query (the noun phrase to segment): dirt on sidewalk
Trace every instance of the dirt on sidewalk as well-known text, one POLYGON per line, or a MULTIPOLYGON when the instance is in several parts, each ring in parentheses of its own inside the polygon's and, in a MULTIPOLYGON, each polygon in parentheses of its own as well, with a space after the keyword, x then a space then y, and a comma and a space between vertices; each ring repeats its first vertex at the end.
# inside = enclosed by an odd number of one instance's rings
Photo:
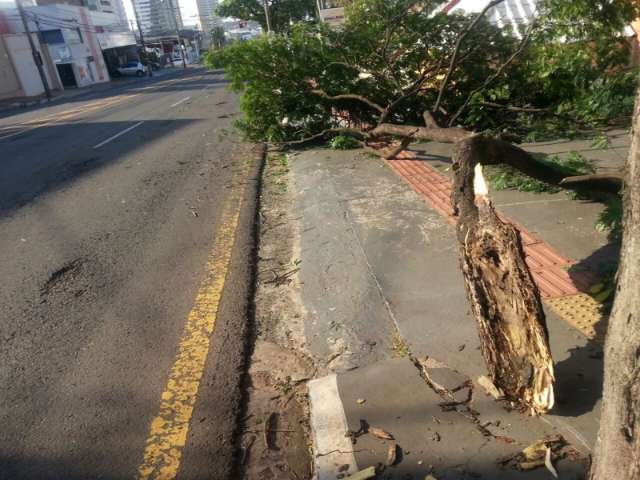
POLYGON ((263 175, 260 215, 260 244, 258 256, 255 308, 255 341, 248 374, 248 401, 242 427, 240 462, 244 477, 251 480, 290 479, 302 480, 312 478, 311 443, 308 419, 308 403, 306 382, 316 374, 312 363, 305 352, 303 325, 303 307, 300 298, 300 283, 297 275, 300 259, 297 229, 300 223, 290 216, 288 206, 292 203, 287 155, 271 155, 267 159, 263 175))

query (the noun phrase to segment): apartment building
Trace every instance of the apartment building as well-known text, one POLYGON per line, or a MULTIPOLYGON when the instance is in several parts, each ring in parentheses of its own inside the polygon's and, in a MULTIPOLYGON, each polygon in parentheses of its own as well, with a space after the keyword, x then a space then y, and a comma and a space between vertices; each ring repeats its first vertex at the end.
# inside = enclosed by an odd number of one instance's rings
POLYGON ((216 26, 218 20, 215 14, 215 11, 218 5, 218 0, 197 0, 198 16, 199 17, 200 29, 207 34, 216 26))
MULTIPOLYGON (((81 87, 111 80, 106 59, 109 55, 117 55, 127 51, 136 51, 136 40, 132 32, 125 28, 117 13, 107 6, 99 5, 94 9, 75 0, 69 0, 65 3, 56 3, 50 0, 23 1, 24 14, 36 51, 36 56, 42 64, 48 85, 54 90, 81 87)), ((0 10, 0 99, 36 96, 45 92, 18 8, 5 4, 0 10)))
POLYGON ((150 37, 161 37, 173 34, 178 29, 183 29, 183 22, 179 6, 177 0, 132 0, 140 26, 144 35, 150 37))

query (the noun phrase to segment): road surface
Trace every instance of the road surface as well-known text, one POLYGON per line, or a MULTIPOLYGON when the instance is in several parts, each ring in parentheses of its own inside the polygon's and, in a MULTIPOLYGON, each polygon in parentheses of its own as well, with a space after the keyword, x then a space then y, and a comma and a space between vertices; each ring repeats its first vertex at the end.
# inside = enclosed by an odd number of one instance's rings
POLYGON ((145 79, 98 93, 82 95, 33 110, 0 113, 0 381, 0 479, 23 479, 228 478, 232 477, 234 427, 240 403, 239 389, 247 328, 247 299, 250 295, 252 242, 258 157, 251 147, 238 142, 229 129, 238 109, 238 99, 228 91, 222 75, 192 68, 159 78, 145 79))

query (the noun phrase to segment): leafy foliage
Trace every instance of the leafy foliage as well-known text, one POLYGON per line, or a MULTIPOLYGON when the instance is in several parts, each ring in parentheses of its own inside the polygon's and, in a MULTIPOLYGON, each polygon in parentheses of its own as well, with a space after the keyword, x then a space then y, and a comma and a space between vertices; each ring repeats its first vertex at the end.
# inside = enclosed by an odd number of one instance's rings
MULTIPOLYGON (((284 32, 289 31, 291 23, 315 18, 315 11, 316 7, 315 0, 266 0, 268 5, 271 27, 276 32, 284 32)), ((234 17, 242 20, 255 21, 261 24, 264 31, 267 31, 266 19, 263 0, 223 0, 216 10, 216 14, 223 17, 234 17)))
POLYGON ((336 150, 347 150, 357 148, 359 147, 359 144, 352 138, 348 136, 342 135, 338 135, 334 137, 329 141, 329 148, 336 150))
MULTIPOLYGON (((390 123, 423 125, 422 112, 433 109, 447 72, 457 40, 475 18, 459 13, 443 14, 435 10, 444 0, 353 0, 346 8, 346 21, 343 28, 333 31, 323 25, 301 24, 281 27, 289 33, 244 42, 206 56, 210 65, 223 66, 235 89, 242 93, 242 107, 246 117, 238 124, 249 138, 276 141, 299 139, 345 123, 338 113, 348 112, 349 121, 357 125, 376 125, 381 118, 390 123), (372 104, 385 109, 384 115, 372 104)), ((635 71, 627 70, 628 49, 617 33, 626 20, 638 12, 640 7, 631 0, 542 0, 537 26, 530 34, 519 32, 528 42, 523 43, 507 29, 499 29, 482 17, 459 45, 458 58, 450 73, 451 79, 443 90, 439 109, 433 113, 442 125, 452 122, 473 130, 508 131, 527 136, 531 140, 552 136, 571 135, 576 131, 628 117, 631 112, 635 71), (513 56, 522 46, 522 55, 513 56)), ((254 7, 258 0, 224 0, 220 9, 243 4, 249 13, 235 12, 236 16, 259 19, 264 13, 254 7)))
POLYGON ((242 93, 241 104, 245 117, 236 124, 250 140, 282 141, 316 131, 330 122, 330 110, 319 102, 317 97, 310 95, 304 81, 307 77, 320 76, 329 58, 326 53, 329 49, 323 37, 314 35, 318 27, 298 24, 288 36, 282 35, 264 36, 244 42, 234 43, 219 51, 210 52, 204 60, 207 65, 217 68, 224 66, 232 89, 242 93))
POLYGON ((623 229, 623 207, 622 198, 616 194, 615 196, 611 196, 606 200, 604 210, 599 214, 596 225, 596 229, 600 231, 609 231, 609 240, 616 241, 621 241, 623 229))

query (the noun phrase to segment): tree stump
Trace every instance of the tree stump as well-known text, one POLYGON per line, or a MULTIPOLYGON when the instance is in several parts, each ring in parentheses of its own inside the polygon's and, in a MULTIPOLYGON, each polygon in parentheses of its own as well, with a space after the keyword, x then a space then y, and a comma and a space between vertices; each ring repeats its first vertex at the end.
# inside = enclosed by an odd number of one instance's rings
POLYGON ((512 225, 502 222, 492 206, 482 171, 482 164, 496 163, 495 159, 483 158, 491 149, 486 146, 491 140, 479 135, 457 142, 454 155, 454 185, 452 197, 455 212, 458 216, 457 237, 460 244, 460 261, 468 298, 477 324, 482 353, 491 379, 508 400, 515 402, 534 415, 548 411, 554 404, 553 384, 554 380, 553 362, 549 348, 547 327, 538 289, 525 262, 519 233, 512 225))

